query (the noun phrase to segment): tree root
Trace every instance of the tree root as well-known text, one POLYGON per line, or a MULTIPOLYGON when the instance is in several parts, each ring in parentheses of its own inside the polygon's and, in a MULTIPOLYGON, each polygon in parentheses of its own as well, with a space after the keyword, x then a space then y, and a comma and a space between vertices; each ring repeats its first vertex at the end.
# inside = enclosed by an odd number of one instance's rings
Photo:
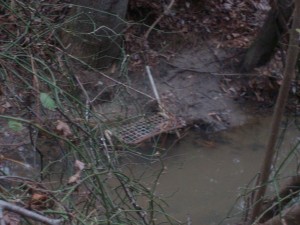
POLYGON ((265 203, 263 207, 265 212, 264 216, 260 219, 261 223, 269 220, 273 217, 279 214, 280 214, 280 210, 286 206, 295 196, 296 198, 299 193, 300 189, 300 175, 290 177, 284 185, 279 192, 279 194, 271 199, 265 203))
POLYGON ((274 217, 263 223, 256 224, 259 225, 299 225, 300 217, 300 205, 296 204, 298 205, 294 205, 287 209, 282 212, 281 215, 278 215, 274 217))

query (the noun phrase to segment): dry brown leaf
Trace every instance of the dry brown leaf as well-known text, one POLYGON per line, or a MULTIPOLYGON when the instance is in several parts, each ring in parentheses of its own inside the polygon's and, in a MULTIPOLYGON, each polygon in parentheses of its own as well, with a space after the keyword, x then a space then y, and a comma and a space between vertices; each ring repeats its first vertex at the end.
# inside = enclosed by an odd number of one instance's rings
POLYGON ((78 160, 76 160, 74 165, 76 170, 78 171, 82 171, 84 169, 85 165, 84 163, 78 160))
POLYGON ((8 102, 7 102, 1 106, 5 108, 7 109, 12 107, 12 105, 8 102))
POLYGON ((74 175, 69 178, 68 183, 69 184, 78 183, 79 180, 81 175, 82 170, 85 168, 85 164, 82 162, 78 160, 76 160, 74 165, 76 172, 74 175))
POLYGON ((57 123, 56 130, 60 132, 64 137, 68 137, 72 135, 71 129, 70 128, 67 123, 64 122, 60 120, 57 120, 57 123))
POLYGON ((79 181, 81 173, 81 171, 78 171, 74 174, 76 175, 71 176, 68 181, 68 185, 69 184, 77 183, 79 181))
POLYGON ((32 201, 44 201, 48 199, 48 196, 44 194, 34 193, 31 198, 32 201))
POLYGON ((53 206, 54 202, 45 194, 37 193, 33 193, 31 197, 30 202, 29 204, 31 209, 40 210, 50 208, 53 206))

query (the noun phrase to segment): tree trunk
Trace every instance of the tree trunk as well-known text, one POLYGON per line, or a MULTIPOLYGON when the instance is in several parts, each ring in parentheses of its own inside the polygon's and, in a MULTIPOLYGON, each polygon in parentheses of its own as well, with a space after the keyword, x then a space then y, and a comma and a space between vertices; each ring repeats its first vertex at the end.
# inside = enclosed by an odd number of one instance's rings
POLYGON ((113 62, 121 58, 122 42, 121 34, 126 25, 124 20, 127 9, 128 0, 73 0, 71 3, 75 5, 71 8, 68 19, 72 22, 67 22, 61 33, 61 39, 68 53, 90 65, 96 68, 101 68, 108 67, 113 62))
POLYGON ((247 51, 241 63, 241 70, 245 72, 249 71, 255 68, 255 67, 263 65, 269 61, 273 55, 275 49, 281 36, 288 31, 287 27, 288 21, 291 16, 293 9, 293 0, 274 0, 274 5, 268 14, 263 26, 260 31, 258 35, 252 44, 247 51))
POLYGON ((252 224, 261 212, 262 205, 268 182, 271 171, 271 167, 273 162, 275 151, 275 147, 278 136, 280 129, 280 123, 282 120, 284 113, 284 111, 288 97, 290 87, 292 80, 295 76, 295 69, 297 61, 298 56, 299 34, 297 30, 300 26, 300 0, 296 0, 295 3, 295 10, 293 19, 294 19, 292 27, 290 30, 290 37, 289 44, 287 52, 286 64, 284 70, 284 76, 277 100, 271 124, 270 134, 266 148, 265 156, 264 157, 258 182, 258 187, 256 191, 255 189, 255 194, 253 202, 254 204, 251 213, 250 223, 252 224))

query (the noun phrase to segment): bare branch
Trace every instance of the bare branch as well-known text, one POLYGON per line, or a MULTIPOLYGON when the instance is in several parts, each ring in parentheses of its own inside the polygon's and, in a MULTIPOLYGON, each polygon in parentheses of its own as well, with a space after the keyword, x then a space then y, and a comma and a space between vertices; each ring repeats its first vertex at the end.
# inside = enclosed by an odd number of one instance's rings
MULTIPOLYGON (((44 223, 50 225, 58 225, 64 220, 62 219, 51 219, 37 213, 23 208, 15 205, 11 203, 5 202, 7 201, 0 200, 0 215, 3 215, 3 210, 5 210, 5 209, 21 215, 44 223)), ((0 217, 0 223, 1 225, 5 225, 5 222, 3 217, 4 216, 0 217)))

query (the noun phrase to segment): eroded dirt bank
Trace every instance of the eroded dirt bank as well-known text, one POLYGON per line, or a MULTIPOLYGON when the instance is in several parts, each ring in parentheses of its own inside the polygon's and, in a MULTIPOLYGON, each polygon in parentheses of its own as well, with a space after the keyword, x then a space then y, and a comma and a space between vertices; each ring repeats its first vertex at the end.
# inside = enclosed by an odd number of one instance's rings
MULTIPOLYGON (((90 90, 92 100, 97 96, 99 101, 93 104, 95 110, 105 121, 124 120, 160 112, 145 67, 149 64, 164 110, 173 116, 182 118, 189 125, 196 125, 205 131, 216 131, 244 124, 252 113, 248 113, 243 110, 244 106, 236 102, 237 96, 247 94, 250 88, 251 95, 258 101, 264 102, 268 94, 262 91, 273 84, 269 80, 270 71, 266 69, 267 77, 263 70, 254 71, 251 75, 258 78, 254 79, 244 87, 238 82, 248 75, 238 73, 238 62, 241 58, 245 50, 250 44, 260 26, 263 22, 265 15, 269 8, 268 2, 263 1, 249 4, 241 1, 220 3, 208 2, 194 3, 179 2, 172 6, 172 14, 164 15, 157 25, 157 29, 150 30, 146 25, 151 26, 154 21, 152 17, 144 13, 150 11, 159 18, 160 9, 157 5, 141 0, 137 3, 131 2, 127 16, 129 20, 138 21, 143 18, 143 24, 129 26, 125 35, 125 39, 128 61, 120 66, 122 71, 115 73, 113 66, 111 75, 124 84, 117 83, 98 74, 88 71, 84 77, 82 83, 89 83, 86 89, 90 90), (128 62, 128 70, 124 72, 122 68, 128 62), (144 34, 151 32, 146 41, 144 34)), ((282 64, 275 62, 280 66, 274 70, 276 74, 282 64)))
MULTIPOLYGON (((228 55, 224 50, 211 47, 209 42, 203 42, 201 45, 195 48, 183 50, 177 53, 169 60, 162 58, 159 62, 156 67, 150 67, 152 75, 164 109, 169 113, 177 117, 183 118, 188 125, 196 124, 206 131, 215 131, 244 124, 248 116, 242 109, 240 104, 226 91, 226 87, 221 88, 221 83, 228 74, 233 75, 232 69, 226 69, 222 62, 227 59, 228 55)), ((128 83, 133 89, 127 88, 121 85, 117 85, 109 90, 113 81, 103 82, 99 87, 107 89, 106 97, 111 96, 96 106, 96 111, 107 119, 111 120, 123 118, 124 119, 132 117, 141 116, 145 114, 156 113, 160 110, 156 102, 151 85, 145 70, 128 75, 129 79, 128 83), (137 90, 153 97, 152 99, 134 90, 137 90)), ((234 76, 239 77, 239 74, 235 73, 234 76)))

